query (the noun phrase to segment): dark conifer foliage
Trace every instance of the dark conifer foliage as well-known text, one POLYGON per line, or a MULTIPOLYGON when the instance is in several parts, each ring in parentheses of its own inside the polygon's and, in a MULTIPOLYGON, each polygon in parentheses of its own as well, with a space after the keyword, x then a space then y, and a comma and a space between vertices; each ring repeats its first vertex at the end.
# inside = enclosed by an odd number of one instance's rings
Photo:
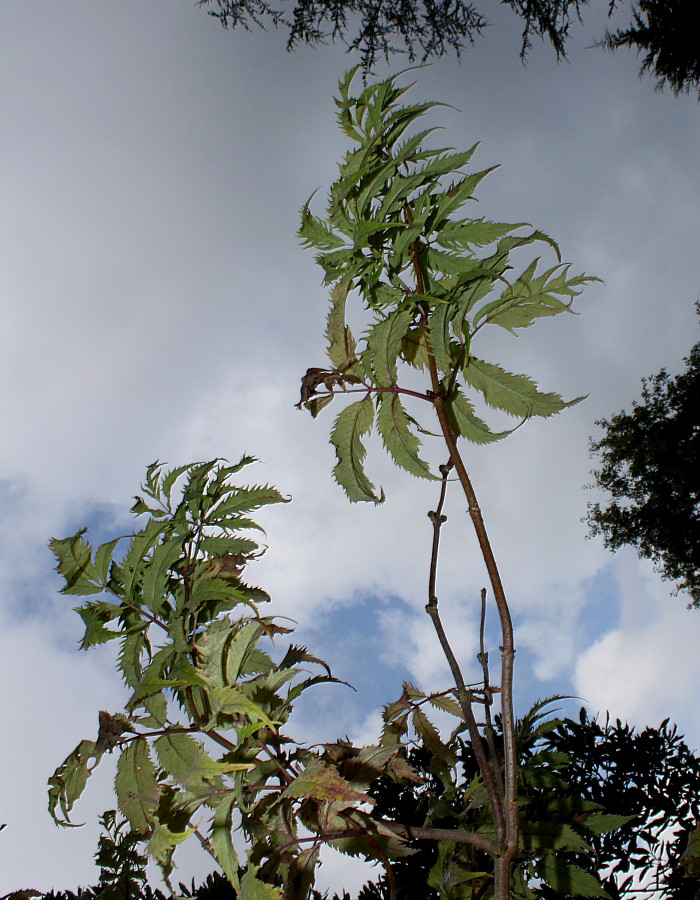
MULTIPOLYGON (((338 40, 360 53, 365 73, 371 71, 378 60, 398 53, 406 55, 409 61, 426 61, 453 51, 459 58, 464 48, 487 30, 491 24, 486 13, 468 0, 295 0, 295 4, 262 0, 198 0, 227 28, 250 30, 254 26, 264 27, 269 23, 288 32, 287 47, 291 50, 302 44, 315 44, 338 40)), ((657 86, 669 85, 676 94, 700 89, 700 14, 697 0, 641 0, 631 6, 630 26, 606 34, 599 44, 613 50, 629 46, 644 55, 640 75, 648 71, 657 78, 657 86)), ((502 0, 502 4, 510 7, 523 23, 521 58, 525 58, 536 37, 550 42, 558 58, 564 57, 572 26, 583 22, 582 12, 591 0, 502 0)), ((609 3, 610 15, 620 4, 618 0, 609 3)))
POLYGON ((676 95, 696 90, 700 93, 700 4, 695 0, 639 0, 638 4, 633 5, 633 20, 627 28, 607 33, 602 44, 612 50, 627 46, 635 49, 642 58, 641 74, 648 72, 656 76, 659 90, 668 85, 676 95))

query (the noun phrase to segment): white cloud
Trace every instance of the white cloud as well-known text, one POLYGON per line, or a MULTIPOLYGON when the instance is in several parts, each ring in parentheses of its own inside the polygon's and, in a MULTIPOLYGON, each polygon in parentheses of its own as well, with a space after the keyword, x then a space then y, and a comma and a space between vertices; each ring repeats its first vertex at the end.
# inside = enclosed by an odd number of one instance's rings
POLYGON ((622 626, 602 635, 578 658, 574 678, 577 692, 594 712, 608 710, 613 718, 619 718, 641 727, 648 725, 655 727, 667 717, 678 723, 692 747, 700 748, 700 723, 693 713, 700 671, 700 657, 697 651, 700 640, 700 617, 686 609, 683 597, 670 598, 653 573, 628 553, 618 567, 622 609, 622 626))

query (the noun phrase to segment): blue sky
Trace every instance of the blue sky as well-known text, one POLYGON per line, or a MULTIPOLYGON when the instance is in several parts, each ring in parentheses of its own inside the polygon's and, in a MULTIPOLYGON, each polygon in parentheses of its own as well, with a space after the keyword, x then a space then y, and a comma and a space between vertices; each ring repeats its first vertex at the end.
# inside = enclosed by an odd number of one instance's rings
MULTIPOLYGON (((315 421, 295 409, 300 374, 323 361, 326 296, 320 272, 295 239, 299 209, 317 187, 322 195, 346 146, 335 124, 332 96, 337 79, 354 60, 335 45, 288 55, 279 32, 227 33, 188 0, 123 0, 118 4, 66 0, 37 12, 25 4, 5 4, 0 13, 0 97, 4 120, 0 217, 0 422, 0 613, 4 727, 0 736, 0 816, 0 894, 19 888, 69 888, 95 880, 96 816, 112 803, 108 771, 97 776, 79 809, 85 828, 59 831, 46 814, 46 778, 81 738, 95 735, 98 709, 118 710, 123 698, 107 652, 77 653, 81 623, 58 588, 46 542, 88 524, 99 539, 121 532, 147 464, 157 458, 173 463, 250 452, 261 459, 250 479, 275 483, 294 502, 263 514, 269 548, 254 577, 272 594, 274 611, 300 622, 299 637, 361 691, 335 687, 299 713, 310 739, 371 738, 382 706, 405 676, 428 688, 446 687, 449 678, 424 613, 430 533, 426 512, 436 503, 435 487, 395 471, 371 441, 367 465, 389 497, 383 508, 351 507, 331 480, 330 415, 315 421)), ((699 615, 630 550, 611 556, 580 522, 591 493, 587 442, 598 420, 632 404, 643 378, 664 367, 676 372, 697 337, 700 121, 696 99, 655 92, 651 79, 638 79, 635 55, 587 49, 605 27, 604 3, 598 3, 572 41, 568 62, 558 64, 548 46, 535 44, 527 68, 519 62, 520 24, 496 6, 495 27, 457 62, 447 57, 414 74, 413 97, 452 105, 433 114, 442 142, 462 149, 480 140, 474 166, 502 165, 479 186, 476 214, 503 221, 528 221, 557 238, 572 268, 603 278, 575 304, 580 315, 544 321, 518 339, 485 334, 484 354, 535 377, 543 388, 589 399, 552 420, 530 423, 497 446, 465 450, 515 616, 520 704, 554 693, 577 694, 598 710, 643 726, 671 716, 695 747, 700 746, 697 706, 699 615)), ((479 591, 486 579, 457 494, 448 498, 439 587, 445 617, 468 672, 474 673, 479 591)), ((322 884, 351 887, 364 876, 337 859, 325 864, 322 884)), ((181 873, 187 880, 209 868, 194 848, 182 856, 181 873)))

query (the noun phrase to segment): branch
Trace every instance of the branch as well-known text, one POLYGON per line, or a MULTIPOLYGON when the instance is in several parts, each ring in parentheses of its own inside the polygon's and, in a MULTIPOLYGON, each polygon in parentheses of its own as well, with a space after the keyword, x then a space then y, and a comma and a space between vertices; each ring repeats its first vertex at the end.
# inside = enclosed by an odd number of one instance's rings
MULTIPOLYGON (((494 827, 497 840, 502 843, 505 836, 505 826, 501 796, 494 779, 493 771, 486 756, 483 742, 471 704, 471 693, 467 688, 458 662, 451 647, 439 615, 438 602, 435 589, 440 530, 447 518, 442 513, 446 492, 447 480, 451 466, 450 462, 440 467, 442 478, 439 502, 436 510, 429 513, 433 526, 433 541, 430 568, 429 599, 426 610, 432 621, 442 648, 449 665, 457 690, 457 696, 468 731, 474 752, 494 816, 494 827)), ((496 766, 497 762, 495 758, 492 763, 496 766)))
MULTIPOLYGON (((512 694, 514 657, 513 626, 505 593, 474 489, 458 449, 445 409, 445 395, 441 385, 436 361, 430 345, 426 309, 418 303, 427 350, 434 406, 449 454, 466 497, 469 511, 489 577, 500 620, 502 637, 501 654, 501 711, 503 724, 505 784, 503 805, 488 765, 482 770, 482 762, 477 758, 494 816, 494 827, 501 854, 494 856, 494 900, 506 900, 510 891, 510 861, 518 851, 519 835, 517 781, 517 764, 512 694)), ((424 294, 424 281, 420 261, 420 243, 416 240, 411 248, 417 293, 424 294)), ((427 607, 440 637, 442 628, 436 605, 427 607)), ((409 224, 413 216, 407 201, 403 206, 409 224)), ((483 751, 480 734, 478 742, 473 741, 475 753, 480 746, 483 751)), ((443 649, 449 646, 445 636, 443 649)), ((471 737, 472 730, 467 721, 471 737)))
MULTIPOLYGON (((491 686, 488 664, 488 653, 485 649, 486 590, 487 589, 481 589, 480 639, 480 648, 477 658, 482 666, 484 689, 485 732, 491 758, 497 760, 495 744, 495 736, 491 716, 491 707, 493 700, 493 690, 491 686)), ((499 793, 504 798, 504 789, 502 776, 499 764, 494 766, 494 772, 499 793)))
POLYGON ((426 828, 401 824, 383 819, 375 819, 381 826, 391 831, 398 836, 410 840, 452 841, 456 843, 470 845, 492 856, 496 856, 499 852, 498 845, 485 836, 480 834, 459 830, 435 828, 426 828))

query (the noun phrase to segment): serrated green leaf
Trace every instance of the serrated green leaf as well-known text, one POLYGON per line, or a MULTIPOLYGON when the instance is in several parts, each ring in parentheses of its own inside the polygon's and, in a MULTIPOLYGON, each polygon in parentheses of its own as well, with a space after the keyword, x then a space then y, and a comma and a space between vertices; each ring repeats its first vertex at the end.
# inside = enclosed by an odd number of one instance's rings
POLYGON ((538 390, 534 381, 527 376, 508 373, 498 365, 486 362, 472 356, 463 370, 465 378, 470 385, 481 392, 488 405, 504 411, 513 416, 526 419, 532 416, 548 417, 581 401, 583 396, 567 402, 558 393, 543 393, 538 390))
POLYGON ((316 418, 322 410, 326 406, 333 400, 333 395, 329 395, 325 396, 320 396, 314 397, 307 401, 305 405, 311 414, 312 418, 316 418))
POLYGON ((312 798, 317 800, 348 805, 356 803, 375 803, 366 793, 356 789, 352 784, 341 776, 336 770, 319 759, 312 759, 298 776, 283 790, 283 796, 293 798, 312 798))
POLYGON ((493 166, 486 169, 466 176, 459 181, 442 194, 438 202, 433 227, 437 229, 460 207, 473 196, 475 188, 486 175, 495 170, 499 166, 493 166))
POLYGON ((69 816, 74 804, 82 794, 88 779, 99 762, 103 754, 95 754, 95 741, 83 740, 67 758, 62 765, 58 767, 48 781, 49 787, 48 796, 49 800, 48 809, 56 824, 66 827, 76 827, 76 823, 71 822, 69 816), (59 808, 64 818, 60 818, 57 812, 59 808), (90 760, 94 760, 93 765, 89 766, 90 760))
POLYGON ((251 654, 256 648, 263 631, 263 627, 260 621, 252 620, 241 625, 235 630, 230 641, 226 646, 226 655, 223 660, 225 684, 235 684, 246 670, 246 664, 251 654))
POLYGON ((94 567, 99 583, 106 585, 108 579, 109 569, 112 559, 115 547, 122 540, 121 536, 114 539, 99 546, 95 553, 94 567))
POLYGON ((82 538, 88 529, 83 528, 74 535, 65 539, 51 539, 49 545, 56 559, 56 568, 58 572, 65 580, 65 586, 61 589, 61 593, 72 595, 86 595, 100 593, 104 590, 92 561, 92 550, 88 542, 82 538))
POLYGON ((555 266, 535 278, 537 259, 516 279, 516 281, 504 290, 498 299, 482 307, 473 319, 473 325, 478 328, 487 323, 497 324, 514 334, 516 329, 530 326, 537 318, 553 316, 565 312, 572 313, 571 305, 575 297, 580 294, 585 284, 599 280, 581 275, 570 278, 566 278, 570 266, 555 266), (568 298, 566 302, 558 299, 557 294, 568 298))
POLYGON ((118 798, 119 807, 130 823, 132 830, 144 834, 150 830, 157 807, 161 789, 157 781, 156 769, 151 759, 147 742, 141 738, 131 742, 122 752, 118 761, 114 787, 118 798))
POLYGON ((371 396, 368 394, 365 398, 350 405, 343 410, 336 419, 331 435, 331 441, 334 446, 338 462, 333 471, 334 476, 347 495, 351 502, 364 501, 383 502, 383 492, 377 497, 374 487, 365 475, 364 462, 366 451, 362 443, 362 437, 371 431, 374 419, 374 409, 371 396))
POLYGON ((283 893, 282 889, 261 881, 255 876, 256 868, 249 865, 240 881, 240 900, 283 900, 283 893))
POLYGON ((172 491, 176 481, 186 472, 191 468, 190 464, 186 464, 174 468, 163 475, 161 489, 167 503, 170 504, 172 491))
POLYGON ((232 841, 232 815, 236 799, 234 793, 217 797, 209 834, 209 840, 217 860, 224 874, 236 891, 240 894, 240 886, 238 872, 238 857, 232 841))
POLYGON ((570 896, 595 897, 607 898, 609 896, 595 876, 575 865, 567 863, 563 859, 552 854, 546 854, 537 863, 535 867, 536 874, 551 887, 559 893, 570 896))
POLYGON ((411 432, 410 427, 414 422, 410 416, 405 412, 398 394, 394 393, 381 393, 377 395, 378 404, 377 419, 377 429, 387 450, 396 464, 417 477, 432 479, 437 477, 431 473, 429 465, 417 455, 421 444, 417 436, 411 432))
POLYGON ((138 705, 146 711, 146 715, 139 715, 138 721, 141 725, 154 728, 163 728, 167 721, 167 702, 165 697, 161 691, 143 698, 138 705))
POLYGON ((525 851, 558 850, 567 850, 587 854, 591 852, 591 846, 567 824, 556 822, 539 822, 527 821, 522 827, 522 841, 525 851))
POLYGON ((442 305, 437 308, 430 317, 429 322, 430 346, 439 371, 444 375, 450 375, 454 364, 450 350, 450 337, 449 324, 454 311, 448 305, 442 305))
POLYGON ((194 833, 195 828, 193 827, 181 832, 173 832, 165 825, 156 820, 150 839, 146 845, 146 852, 161 865, 165 863, 168 874, 172 869, 171 859, 174 848, 185 840, 194 833))
POLYGON ((140 680, 143 668, 141 660, 142 654, 150 649, 145 631, 132 631, 124 637, 118 657, 118 666, 122 673, 125 682, 129 687, 134 688, 140 680))
POLYGON ((157 615, 161 613, 164 602, 169 593, 168 581, 171 575, 170 570, 183 554, 182 538, 176 537, 156 545, 150 558, 144 568, 142 584, 142 603, 152 612, 157 615))
POLYGON ((335 369, 344 369, 355 356, 355 341, 345 321, 345 304, 351 281, 345 277, 335 284, 330 290, 331 306, 327 319, 325 336, 328 342, 328 358, 335 369))
POLYGON ((111 621, 121 613, 121 607, 103 602, 87 603, 81 607, 74 607, 85 626, 85 632, 80 644, 80 649, 84 650, 96 645, 102 644, 120 636, 120 632, 106 628, 105 623, 111 621))
POLYGON ((336 234, 325 222, 312 214, 309 207, 311 197, 301 210, 301 224, 297 233, 305 247, 313 247, 327 251, 342 247, 345 243, 344 239, 336 234))
POLYGON ((195 791, 204 779, 218 775, 250 769, 252 764, 220 762, 210 757, 201 743, 193 739, 188 733, 173 732, 158 737, 154 744, 161 768, 167 771, 179 785, 190 791, 195 791))
POLYGON ((584 832, 597 836, 620 828, 637 818, 635 815, 626 816, 602 812, 594 812, 586 816, 585 820, 579 825, 584 832))
POLYGON ((463 718, 463 714, 460 705, 454 698, 443 695, 429 695, 428 700, 432 705, 447 712, 461 720, 463 718))
POLYGON ((247 528, 254 528, 262 530, 257 524, 247 519, 241 520, 241 514, 247 514, 269 504, 289 502, 289 498, 285 498, 275 488, 268 485, 240 488, 231 486, 227 496, 223 498, 207 516, 207 524, 234 529, 247 528))
POLYGON ((214 719, 218 716, 242 715, 254 722, 258 722, 266 726, 274 732, 279 723, 271 720, 262 708, 247 697, 240 689, 230 686, 224 687, 213 687, 208 694, 212 710, 212 715, 214 719))
POLYGON ((125 555, 120 562, 119 568, 124 578, 124 597, 135 606, 140 606, 141 593, 140 586, 145 562, 151 550, 158 544, 161 533, 167 528, 166 524, 151 518, 142 530, 133 534, 125 555))
POLYGON ((445 402, 445 409, 454 434, 465 438, 473 443, 482 444, 493 442, 501 439, 511 433, 514 429, 498 433, 492 432, 488 425, 474 413, 472 404, 459 390, 455 390, 451 396, 445 402))
POLYGON ((438 233, 438 242, 447 249, 458 250, 470 247, 481 247, 489 244, 518 228, 523 227, 526 223, 509 224, 488 221, 482 218, 474 220, 451 221, 445 223, 438 233))
POLYGON ((415 708, 412 713, 412 724, 420 738, 433 755, 447 766, 453 765, 456 759, 454 751, 443 742, 437 730, 434 725, 423 712, 420 708, 415 708))
POLYGON ((391 387, 396 383, 397 375, 397 361, 401 349, 402 341, 409 329, 413 316, 411 310, 397 310, 373 326, 367 336, 367 346, 371 355, 371 364, 378 387, 391 387))

